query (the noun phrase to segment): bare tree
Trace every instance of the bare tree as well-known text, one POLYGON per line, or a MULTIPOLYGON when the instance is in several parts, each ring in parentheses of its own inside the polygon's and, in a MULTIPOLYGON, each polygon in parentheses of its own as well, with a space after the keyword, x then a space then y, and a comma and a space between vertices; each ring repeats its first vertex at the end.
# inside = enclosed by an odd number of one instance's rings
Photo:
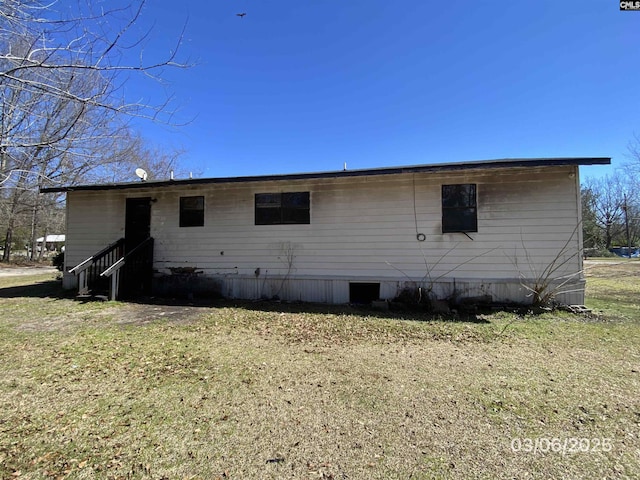
MULTIPOLYGON (((149 33, 136 36, 133 28, 140 18, 145 0, 122 4, 116 0, 106 10, 103 3, 94 4, 89 0, 79 0, 74 4, 55 0, 45 3, 38 0, 3 0, 0 7, 0 200, 5 218, 3 226, 6 230, 3 260, 9 260, 14 229, 18 220, 24 223, 24 215, 31 216, 31 240, 35 242, 39 213, 43 206, 40 198, 32 192, 52 182, 77 183, 86 179, 109 179, 110 165, 122 162, 124 158, 141 160, 145 155, 140 138, 134 135, 126 124, 127 119, 136 117, 171 123, 175 112, 169 108, 171 98, 167 97, 157 105, 142 101, 128 102, 121 89, 133 74, 159 79, 165 67, 186 67, 175 59, 182 35, 178 37, 175 48, 162 59, 146 62, 142 54, 149 33), (140 51, 139 62, 126 63, 127 56, 134 50, 140 51)), ((167 165, 172 163, 166 155, 163 159, 167 165)))
POLYGON ((625 195, 628 183, 618 171, 601 178, 590 178, 584 183, 583 194, 584 207, 589 213, 589 221, 600 231, 604 249, 608 249, 612 247, 614 239, 620 236, 624 231, 624 215, 625 195))
MULTIPOLYGON (((629 160, 621 169, 628 180, 634 187, 635 193, 640 194, 640 136, 636 133, 633 140, 629 142, 627 148, 628 152, 627 156, 629 160)), ((636 197, 634 200, 638 200, 636 197)))
POLYGON ((625 219, 628 226, 628 244, 637 246, 640 239, 640 136, 634 134, 634 140, 629 143, 628 148, 630 161, 624 165, 622 170, 630 186, 626 199, 625 219))
POLYGON ((184 176, 187 172, 181 168, 179 161, 184 152, 184 149, 165 147, 161 148, 150 146, 148 142, 139 135, 132 132, 122 132, 109 160, 103 163, 100 168, 95 169, 84 179, 96 183, 114 182, 130 180, 136 167, 144 168, 148 173, 148 180, 154 180, 169 179, 172 172, 177 176, 184 176))
MULTIPOLYGON (((177 39, 175 47, 162 59, 145 62, 142 49, 137 64, 123 63, 130 52, 143 46, 149 34, 137 35, 133 28, 139 20, 146 1, 140 0, 106 9, 103 2, 94 4, 89 0, 79 0, 71 7, 67 2, 30 0, 4 0, 0 7, 0 18, 7 27, 0 30, 1 55, 0 81, 18 85, 27 91, 40 92, 49 97, 64 98, 76 103, 149 119, 170 121, 175 112, 167 108, 172 98, 166 98, 161 104, 154 105, 144 102, 127 102, 120 90, 130 75, 137 74, 160 79, 164 67, 185 67, 188 65, 175 60, 183 34, 177 39), (92 92, 79 93, 63 87, 51 79, 53 72, 62 72, 67 75, 85 76, 89 73, 100 75, 103 79, 92 92)), ((109 5, 117 5, 122 2, 113 1, 109 5)))

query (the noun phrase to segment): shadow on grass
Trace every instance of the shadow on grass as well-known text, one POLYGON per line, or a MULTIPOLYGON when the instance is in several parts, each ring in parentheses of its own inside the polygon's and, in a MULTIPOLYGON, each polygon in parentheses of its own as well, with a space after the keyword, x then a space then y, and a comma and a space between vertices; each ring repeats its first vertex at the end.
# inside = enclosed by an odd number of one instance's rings
MULTIPOLYGON (((355 315, 382 319, 424 321, 483 323, 490 323, 481 316, 473 313, 457 314, 436 314, 415 308, 408 308, 401 310, 379 310, 367 305, 337 305, 297 302, 235 300, 216 298, 197 298, 191 299, 162 297, 156 296, 150 297, 146 296, 127 300, 123 303, 156 306, 215 308, 234 308, 269 313, 277 312, 299 314, 355 315)), ((75 291, 63 290, 60 280, 49 280, 28 285, 0 288, 0 298, 40 298, 71 299, 75 297, 75 291)), ((84 297, 76 299, 83 303, 94 301, 104 301, 105 297, 84 297)))
POLYGON ((126 301, 130 303, 145 305, 155 305, 212 308, 236 308, 253 311, 269 313, 315 314, 338 315, 352 315, 394 320, 431 321, 450 322, 462 322, 484 324, 491 323, 481 316, 483 315, 473 313, 451 314, 435 314, 427 311, 409 307, 402 310, 385 310, 375 309, 369 305, 339 305, 297 302, 290 302, 259 300, 254 301, 248 300, 233 300, 217 298, 196 298, 192 299, 157 297, 142 297, 126 301))
POLYGON ((445 314, 438 314, 415 307, 393 308, 387 310, 377 309, 365 304, 333 305, 294 303, 283 303, 262 301, 237 304, 238 307, 250 310, 274 312, 272 311, 291 313, 308 313, 323 314, 364 316, 383 319, 423 321, 458 322, 483 323, 489 323, 485 318, 473 313, 445 314))
POLYGON ((26 285, 17 286, 0 288, 0 298, 17 298, 21 297, 38 298, 72 298, 74 293, 63 290, 60 280, 50 280, 26 285))

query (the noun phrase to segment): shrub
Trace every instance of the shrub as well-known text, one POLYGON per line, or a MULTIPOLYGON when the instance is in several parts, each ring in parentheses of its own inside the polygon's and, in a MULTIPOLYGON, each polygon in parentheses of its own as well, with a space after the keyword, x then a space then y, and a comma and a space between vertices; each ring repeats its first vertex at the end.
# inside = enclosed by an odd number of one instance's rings
POLYGON ((52 265, 58 269, 59 271, 63 271, 64 267, 64 252, 58 252, 52 259, 52 265))

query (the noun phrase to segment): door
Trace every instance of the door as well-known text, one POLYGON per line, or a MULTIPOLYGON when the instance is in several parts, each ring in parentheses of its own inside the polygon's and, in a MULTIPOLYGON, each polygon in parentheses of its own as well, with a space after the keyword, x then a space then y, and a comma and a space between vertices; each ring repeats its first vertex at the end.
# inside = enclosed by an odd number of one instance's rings
MULTIPOLYGON (((118 296, 122 299, 131 298, 151 293, 153 246, 152 242, 136 252, 134 256, 128 258, 121 272, 118 296)), ((145 240, 150 237, 151 206, 151 198, 146 197, 142 198, 127 198, 126 203, 125 230, 125 254, 129 254, 145 240)))
POLYGON ((151 206, 151 198, 146 197, 142 198, 126 198, 125 236, 125 253, 128 253, 150 236, 151 206))

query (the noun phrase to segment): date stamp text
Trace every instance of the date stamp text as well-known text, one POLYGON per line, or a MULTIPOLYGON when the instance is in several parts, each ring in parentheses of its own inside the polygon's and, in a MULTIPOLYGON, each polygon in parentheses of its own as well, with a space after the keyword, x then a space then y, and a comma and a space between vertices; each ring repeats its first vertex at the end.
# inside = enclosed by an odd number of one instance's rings
POLYGON ((610 452, 613 447, 611 438, 584 438, 572 437, 560 438, 540 437, 538 438, 512 438, 510 445, 512 452, 519 453, 545 454, 550 453, 565 455, 591 453, 595 453, 610 452))

